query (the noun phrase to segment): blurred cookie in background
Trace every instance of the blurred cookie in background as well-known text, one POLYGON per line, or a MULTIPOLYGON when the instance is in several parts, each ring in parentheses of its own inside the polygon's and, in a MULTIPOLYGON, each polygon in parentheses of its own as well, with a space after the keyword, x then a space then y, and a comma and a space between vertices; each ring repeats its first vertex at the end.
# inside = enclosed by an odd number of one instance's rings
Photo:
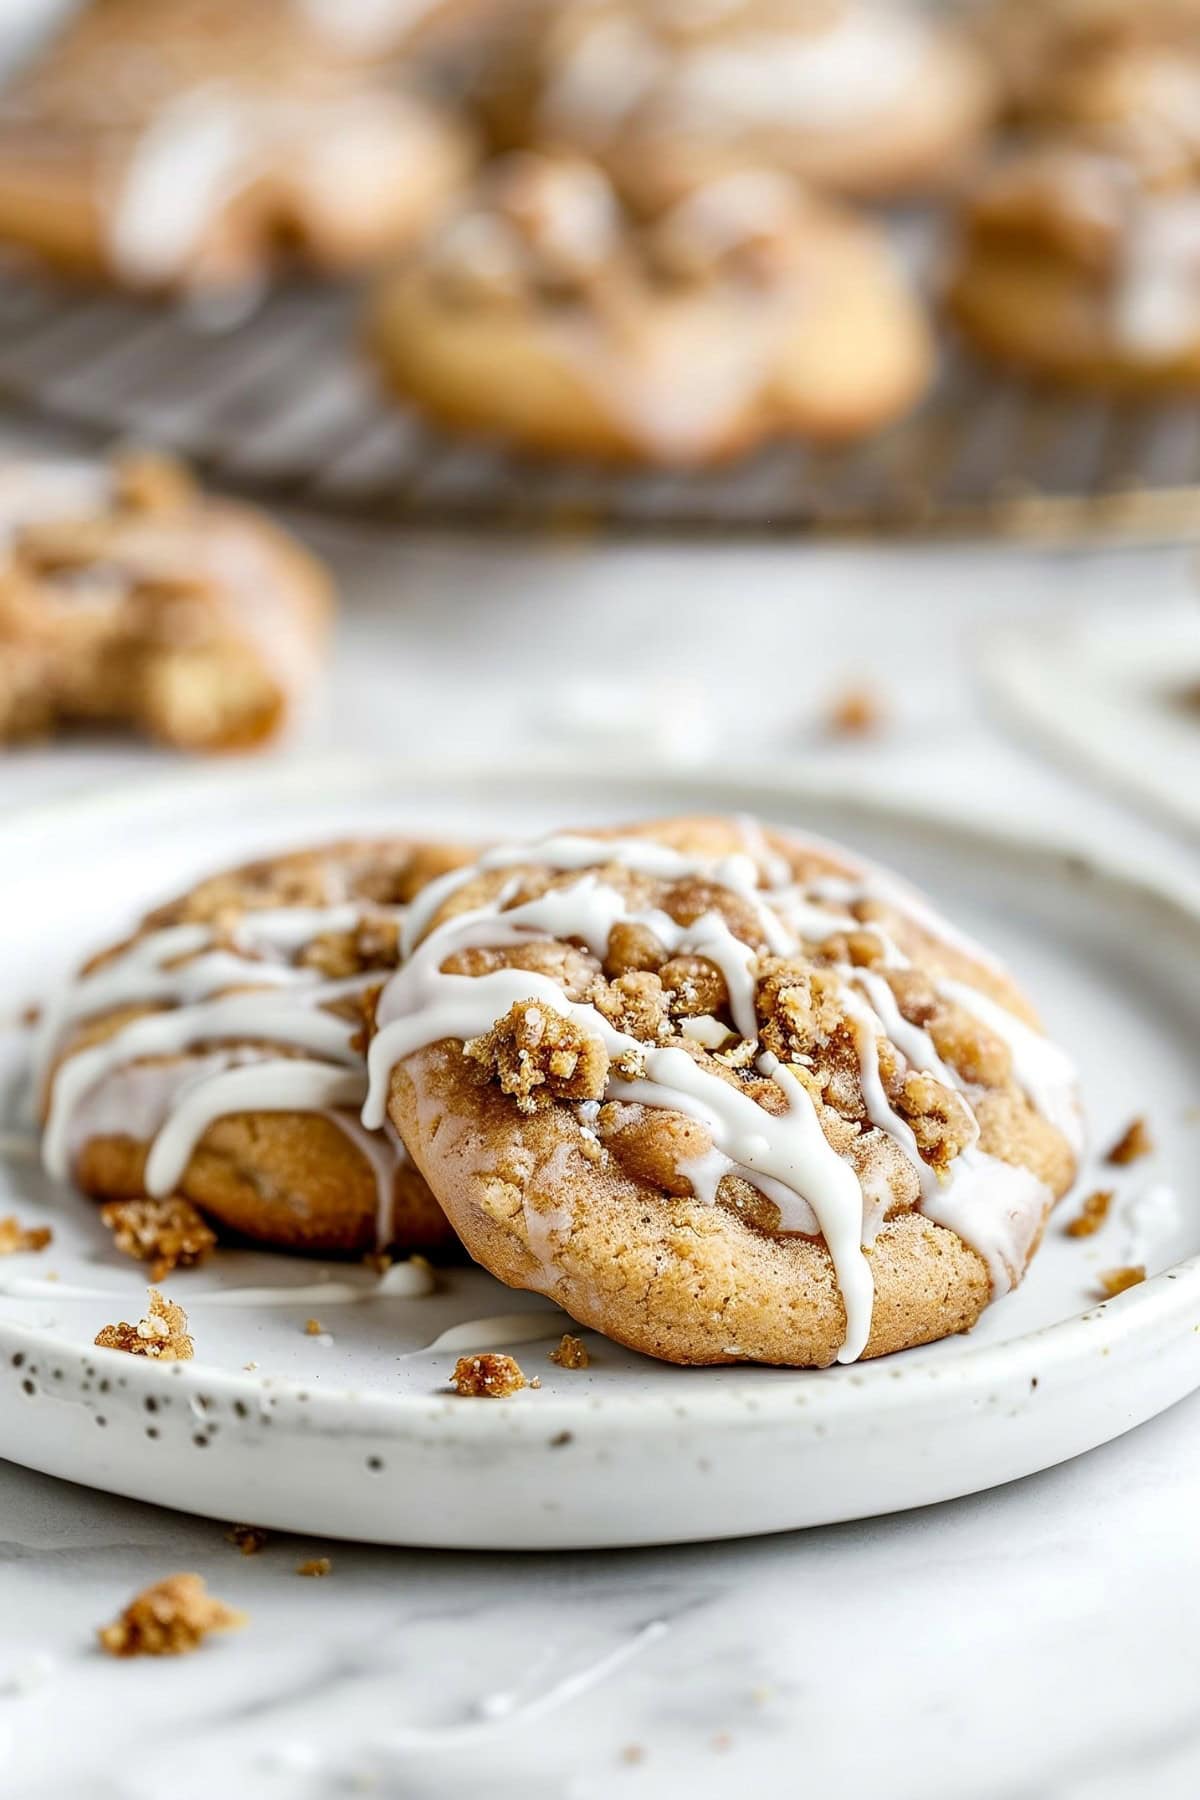
POLYGON ((0 462, 0 742, 40 737, 66 725, 123 727, 186 750, 253 748, 283 728, 313 684, 326 650, 332 607, 329 579, 317 561, 257 510, 203 496, 178 464, 142 454, 105 463, 61 460, 0 462))
POLYGON ((382 64, 341 52, 310 4, 239 0, 99 0, 81 12, 4 95, 0 111, 0 242, 22 247, 61 271, 152 291, 256 286, 279 267, 297 263, 325 272, 347 272, 375 262, 419 236, 468 173, 474 158, 470 134, 442 105, 401 82, 382 64))
POLYGON ((658 205, 724 173, 751 166, 786 171, 847 195, 875 199, 939 190, 955 178, 991 122, 995 89, 987 65, 968 38, 915 5, 857 0, 732 0, 716 6, 701 0, 536 0, 514 15, 509 54, 499 59, 486 102, 503 142, 559 146, 595 157, 634 203, 658 205))
POLYGON ((998 360, 1051 381, 1133 395, 1200 390, 1200 182, 1153 183, 1133 164, 1070 142, 1043 144, 1007 157, 988 174, 968 206, 947 296, 951 315, 974 345, 998 360))
POLYGON ((1187 179, 1200 159, 1200 0, 1141 0, 1133 7, 1124 0, 1006 0, 993 14, 990 29, 1016 121, 1042 134, 1062 135, 1131 160, 1151 179, 1187 179))
POLYGON ((719 462, 779 436, 842 443, 873 431, 914 405, 929 380, 933 356, 926 316, 875 226, 767 171, 742 171, 711 182, 647 220, 628 212, 600 168, 582 159, 516 152, 491 166, 474 197, 450 217, 409 264, 381 283, 372 310, 369 341, 394 390, 451 428, 496 437, 530 452, 682 467, 719 462))

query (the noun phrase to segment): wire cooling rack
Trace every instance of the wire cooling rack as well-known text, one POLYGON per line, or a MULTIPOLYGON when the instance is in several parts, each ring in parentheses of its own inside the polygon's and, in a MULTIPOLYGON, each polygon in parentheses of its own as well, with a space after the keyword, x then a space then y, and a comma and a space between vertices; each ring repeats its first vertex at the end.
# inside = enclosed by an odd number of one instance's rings
POLYGON ((100 440, 134 439, 176 449, 224 487, 371 521, 643 529, 821 531, 836 533, 990 531, 1007 536, 1200 536, 1200 407, 1194 402, 1134 406, 1048 395, 996 377, 950 346, 935 391, 916 415, 861 446, 836 452, 774 447, 727 470, 684 474, 633 474, 516 459, 497 448, 445 438, 383 397, 356 345, 359 299, 343 289, 283 287, 245 318, 221 328, 182 309, 56 286, 22 273, 0 274, 0 396, 45 419, 80 427, 100 440))

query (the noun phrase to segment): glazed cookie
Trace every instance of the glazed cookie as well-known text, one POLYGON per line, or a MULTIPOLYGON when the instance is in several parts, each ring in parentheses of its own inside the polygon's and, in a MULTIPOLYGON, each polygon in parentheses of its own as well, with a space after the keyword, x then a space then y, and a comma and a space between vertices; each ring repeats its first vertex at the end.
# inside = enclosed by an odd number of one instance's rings
POLYGON ((530 25, 494 78, 492 107, 501 137, 513 142, 557 146, 597 158, 630 199, 654 207, 678 198, 701 183, 740 168, 765 166, 859 197, 880 198, 944 187, 980 139, 992 113, 993 85, 984 62, 968 42, 917 6, 854 0, 732 0, 715 7, 699 0, 552 0, 534 8, 530 25))
POLYGON ((378 999, 365 1121, 390 1117, 472 1255, 506 1283, 548 1294, 578 1320, 640 1351, 677 1363, 764 1362, 807 1366, 882 1354, 970 1328, 990 1299, 1020 1280, 1054 1202, 1074 1180, 1082 1139, 1075 1075, 1007 974, 895 879, 829 846, 732 821, 689 819, 496 849, 428 886, 405 921, 405 959, 378 999))
POLYGON ((1024 125, 1129 159, 1151 180, 1194 177, 1200 156, 1200 4, 1195 0, 1143 0, 1135 7, 1116 0, 1011 0, 996 13, 991 30, 1015 115, 1024 125))
POLYGON ((276 733, 311 686, 325 651, 331 610, 329 581, 317 562, 261 513, 201 495, 178 464, 143 455, 103 462, 0 462, 0 740, 42 735, 65 723, 123 724, 185 750, 251 747, 276 733))
POLYGON ((44 1117, 43 1154, 48 1173, 75 1181, 97 1200, 182 1195, 217 1225, 248 1239, 288 1249, 332 1251, 432 1248, 453 1241, 444 1216, 393 1133, 365 1131, 358 1116, 365 1089, 364 1000, 394 966, 405 909, 426 881, 464 860, 454 846, 387 841, 348 843, 276 858, 219 875, 149 915, 131 938, 93 959, 55 999, 41 1022, 35 1061, 44 1117))
POLYGON ((1063 383, 1132 394, 1193 390, 1200 388, 1200 182, 1160 189, 1142 180, 1129 163, 1070 145, 1039 147, 1009 160, 991 172, 970 204, 948 290, 949 309, 967 337, 985 353, 1035 375, 1063 383))
POLYGON ((38 65, 7 92, 0 113, 0 240, 23 247, 69 274, 111 277, 123 285, 146 290, 253 288, 284 259, 335 272, 369 265, 418 236, 465 177, 473 157, 467 134, 444 111, 359 62, 338 55, 299 5, 237 3, 233 0, 104 0, 83 10, 38 65))
POLYGON ((475 201, 449 219, 414 260, 380 285, 369 333, 382 370, 397 391, 452 428, 495 436, 528 451, 680 466, 717 462, 781 435, 838 443, 872 432, 911 407, 929 379, 933 354, 926 320, 876 227, 797 190, 785 177, 750 171, 712 183, 646 223, 623 210, 603 173, 582 160, 515 153, 492 166, 475 201))

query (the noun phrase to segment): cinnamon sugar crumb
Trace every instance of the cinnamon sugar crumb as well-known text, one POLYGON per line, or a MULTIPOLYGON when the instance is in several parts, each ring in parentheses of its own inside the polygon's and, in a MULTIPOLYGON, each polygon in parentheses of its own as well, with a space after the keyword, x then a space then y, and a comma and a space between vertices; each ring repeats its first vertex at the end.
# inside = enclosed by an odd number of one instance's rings
POLYGON ((1092 1236, 1104 1224, 1114 1198, 1114 1190, 1096 1190, 1085 1198, 1078 1215, 1066 1223, 1064 1230, 1068 1236, 1079 1238, 1092 1236))
POLYGON ((244 1524, 234 1524, 226 1534, 227 1540, 238 1548, 244 1557, 260 1553, 268 1542, 268 1534, 266 1530, 256 1526, 244 1524))
POLYGON ((156 1289, 150 1288, 146 1315, 136 1325, 125 1322, 104 1326, 94 1341, 97 1347, 111 1348, 163 1361, 192 1360, 195 1348, 187 1330, 188 1322, 183 1308, 164 1298, 156 1289))
POLYGON ((879 690, 866 683, 854 683, 847 686, 834 696, 825 712, 824 727, 827 734, 839 737, 866 737, 880 732, 888 722, 888 710, 879 690))
POLYGON ((461 1396, 499 1398, 508 1397, 530 1385, 516 1360, 506 1354, 485 1353, 458 1359, 449 1385, 461 1396))
POLYGON ((1130 1265, 1101 1272, 1098 1278, 1100 1286, 1106 1297, 1113 1297, 1146 1280, 1146 1270, 1144 1265, 1130 1265))
POLYGON ((125 1255, 150 1264, 151 1281, 160 1282, 177 1267, 192 1267, 201 1263, 217 1244, 216 1236, 197 1209, 182 1196, 175 1195, 160 1199, 147 1197, 113 1201, 101 1207, 101 1221, 112 1231, 115 1247, 125 1255))
POLYGON ((324 1335, 324 1327, 320 1321, 314 1317, 310 1317, 306 1322, 305 1329, 305 1333, 310 1336, 319 1336, 324 1335))
POLYGON ((1152 1153, 1155 1147, 1144 1117, 1139 1116, 1133 1120, 1108 1153, 1106 1160, 1110 1165, 1123 1166, 1152 1153))
POLYGON ((332 1567, 331 1559, 325 1556, 306 1560, 297 1565, 296 1572, 299 1576, 313 1578, 323 1578, 330 1574, 332 1567))
POLYGON ((184 1572, 167 1578, 141 1592, 113 1622, 97 1631, 101 1647, 113 1657, 125 1658, 143 1655, 164 1656, 187 1654, 198 1648, 210 1632, 240 1628, 245 1624, 247 1615, 210 1596, 200 1575, 184 1572))
POLYGON ((0 1220, 0 1256, 43 1251, 53 1240, 53 1230, 49 1227, 24 1227, 14 1215, 0 1220))
POLYGON ((590 1354, 580 1338, 572 1334, 564 1333, 558 1346, 549 1353, 549 1360, 563 1368, 572 1369, 584 1369, 590 1366, 590 1354))

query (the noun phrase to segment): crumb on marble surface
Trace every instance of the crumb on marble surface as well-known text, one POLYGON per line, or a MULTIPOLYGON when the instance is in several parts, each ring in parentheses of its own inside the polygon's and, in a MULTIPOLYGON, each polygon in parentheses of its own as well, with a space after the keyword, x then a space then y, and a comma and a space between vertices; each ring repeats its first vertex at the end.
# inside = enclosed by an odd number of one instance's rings
POLYGON ((1101 1289, 1105 1296, 1111 1298, 1146 1280, 1146 1270, 1144 1265, 1128 1265, 1107 1270, 1101 1272, 1098 1278, 1101 1289))
POLYGON ((47 1248, 53 1240, 53 1230, 49 1227, 23 1227, 15 1215, 0 1219, 0 1256, 40 1252, 47 1248))
POLYGON ((507 1397, 535 1383, 528 1382, 519 1364, 509 1355, 497 1353, 484 1353, 458 1358, 449 1384, 460 1396, 496 1398, 507 1397))
POLYGON ((1106 1221, 1114 1198, 1114 1190, 1097 1189, 1084 1198, 1079 1213, 1065 1223, 1064 1230, 1066 1235, 1077 1238, 1089 1237, 1097 1232, 1106 1221))
POLYGON ((1145 1118, 1140 1116, 1133 1120, 1109 1151, 1106 1160, 1111 1165, 1124 1166, 1152 1153, 1155 1147, 1145 1118))
POLYGON ((175 1269, 198 1266, 217 1245, 217 1237, 198 1210, 182 1196, 173 1195, 160 1199, 142 1197, 108 1202, 99 1209, 102 1221, 112 1232, 115 1246, 122 1254, 150 1264, 150 1279, 158 1283, 175 1269))
POLYGON ((332 1567, 331 1559, 325 1555, 303 1561, 297 1565, 296 1573, 302 1577, 315 1578, 322 1578, 327 1576, 331 1573, 332 1567))
POLYGON ((194 1358, 194 1344, 188 1333, 188 1321, 183 1308, 167 1299, 154 1287, 148 1290, 147 1314, 135 1324, 124 1321, 103 1327, 94 1340, 95 1345, 163 1361, 185 1361, 194 1358))
POLYGON ((824 711, 823 726, 826 735, 842 738, 862 738, 876 735, 882 731, 888 722, 888 707, 879 689, 867 682, 854 682, 846 685, 831 698, 824 711))
POLYGON ((549 1360, 561 1367, 574 1370, 589 1368, 591 1359, 588 1350, 579 1337, 569 1333, 564 1333, 558 1346, 549 1353, 549 1360))
POLYGON ((195 1573, 180 1573, 166 1578, 139 1593, 113 1622, 98 1629, 98 1638, 104 1651, 117 1658, 182 1655, 196 1650, 211 1632, 238 1629, 246 1623, 247 1615, 208 1595, 203 1579, 195 1573))
POLYGON ((239 1523, 232 1526, 226 1534, 227 1540, 236 1546, 244 1556, 254 1555, 261 1552, 269 1540, 269 1533, 263 1528, 252 1525, 239 1523))

